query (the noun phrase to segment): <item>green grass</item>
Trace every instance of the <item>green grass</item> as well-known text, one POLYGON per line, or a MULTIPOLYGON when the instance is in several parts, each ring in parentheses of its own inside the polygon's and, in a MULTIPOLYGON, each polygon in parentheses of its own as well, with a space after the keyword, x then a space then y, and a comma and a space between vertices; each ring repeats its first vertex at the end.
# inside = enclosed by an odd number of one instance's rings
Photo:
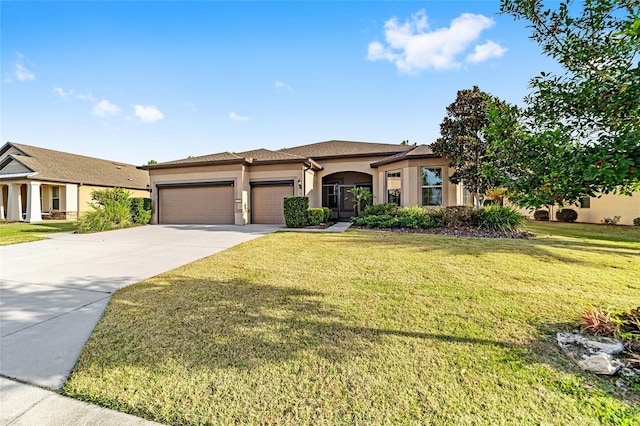
POLYGON ((343 234, 275 233, 118 291, 94 332, 62 392, 70 396, 168 424, 538 424, 560 425, 639 424, 640 412, 635 395, 616 393, 614 380, 580 372, 555 348, 555 331, 571 330, 582 305, 632 308, 640 299, 640 243, 596 240, 551 235, 529 240, 492 240, 354 230, 343 234))
POLYGON ((77 227, 77 222, 62 222, 46 221, 48 222, 34 223, 6 222, 0 222, 0 245, 7 245, 41 240, 46 238, 46 234, 50 233, 75 231, 77 227))
POLYGON ((547 235, 553 235, 577 238, 594 239, 612 241, 623 241, 636 242, 640 243, 640 227, 633 226, 613 225, 600 225, 576 223, 548 222, 528 221, 524 228, 540 236, 547 235))

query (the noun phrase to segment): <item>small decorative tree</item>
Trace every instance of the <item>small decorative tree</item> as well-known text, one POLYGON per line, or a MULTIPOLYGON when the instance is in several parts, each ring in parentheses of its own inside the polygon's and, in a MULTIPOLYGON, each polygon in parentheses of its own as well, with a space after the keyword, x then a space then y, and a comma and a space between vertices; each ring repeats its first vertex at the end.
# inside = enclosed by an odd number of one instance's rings
POLYGON ((365 188, 361 187, 355 187, 348 190, 347 192, 353 195, 354 199, 354 204, 353 206, 356 212, 357 217, 361 213, 364 208, 368 204, 373 200, 374 196, 371 191, 365 188))

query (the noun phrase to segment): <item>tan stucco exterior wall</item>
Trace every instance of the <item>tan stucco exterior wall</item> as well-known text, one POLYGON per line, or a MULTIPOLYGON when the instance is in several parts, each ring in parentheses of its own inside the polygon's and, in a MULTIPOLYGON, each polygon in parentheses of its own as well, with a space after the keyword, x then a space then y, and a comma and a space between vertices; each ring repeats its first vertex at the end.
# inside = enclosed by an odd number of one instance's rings
POLYGON ((378 187, 378 175, 375 169, 370 166, 370 164, 385 157, 375 156, 369 157, 341 158, 321 160, 317 162, 324 168, 315 173, 314 186, 314 190, 306 194, 309 198, 311 207, 322 207, 322 184, 323 178, 335 173, 346 172, 357 172, 371 175, 372 179, 372 183, 374 190, 378 187))
POLYGON ((282 180, 293 180, 294 195, 305 195, 304 190, 312 191, 314 187, 312 178, 309 183, 309 174, 305 174, 303 165, 298 163, 260 165, 250 166, 238 164, 196 167, 187 167, 150 170, 153 210, 152 223, 157 224, 158 184, 221 181, 230 180, 234 182, 235 220, 235 225, 244 225, 250 223, 251 211, 251 182, 282 180), (302 186, 305 181, 303 188, 299 187, 298 180, 302 186))
MULTIPOLYGON (((613 194, 604 194, 600 197, 590 197, 590 208, 581 208, 575 205, 567 207, 575 210, 578 214, 577 222, 592 223, 601 223, 604 218, 612 218, 616 216, 620 216, 619 224, 624 225, 633 225, 634 218, 640 217, 640 190, 631 196, 625 196, 613 194)), ((532 219, 534 210, 518 209, 521 213, 532 219)), ((555 214, 559 208, 554 207, 552 213, 554 221, 555 219, 555 214)))
POLYGON ((382 203, 387 201, 386 173, 392 171, 401 171, 401 176, 402 186, 401 205, 406 207, 411 206, 421 206, 422 202, 422 167, 443 167, 443 172, 442 176, 443 182, 443 206, 453 206, 458 205, 457 185, 451 184, 448 179, 453 170, 449 168, 446 161, 440 158, 426 158, 420 159, 406 160, 378 167, 378 182, 380 182, 375 191, 375 204, 382 203))

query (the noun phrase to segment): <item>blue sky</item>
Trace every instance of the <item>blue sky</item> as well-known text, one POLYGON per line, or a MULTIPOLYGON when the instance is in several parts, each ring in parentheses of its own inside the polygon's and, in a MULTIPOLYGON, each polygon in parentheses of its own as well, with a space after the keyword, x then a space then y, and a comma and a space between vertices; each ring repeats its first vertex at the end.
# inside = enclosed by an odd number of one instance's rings
POLYGON ((333 139, 396 143, 406 139, 419 143, 431 143, 439 136, 439 125, 459 89, 479 88, 512 103, 522 103, 530 79, 542 71, 557 70, 529 37, 524 23, 498 13, 499 1, 255 2, 130 2, 0 2, 1 26, 1 142, 11 141, 141 165, 151 159, 163 161, 223 151, 240 151, 258 148, 276 149, 333 139))

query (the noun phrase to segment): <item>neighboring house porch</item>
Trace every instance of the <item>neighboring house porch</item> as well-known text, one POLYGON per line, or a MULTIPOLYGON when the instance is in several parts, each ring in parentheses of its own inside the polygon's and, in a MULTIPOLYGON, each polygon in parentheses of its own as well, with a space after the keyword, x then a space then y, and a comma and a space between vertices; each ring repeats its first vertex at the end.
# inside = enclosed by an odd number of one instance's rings
POLYGON ((57 185, 30 180, 17 180, 7 183, 0 181, 0 220, 35 222, 45 219, 68 220, 77 220, 78 212, 77 185, 71 184, 61 184, 57 185))
POLYGON ((117 187, 128 189, 135 197, 149 197, 149 180, 147 171, 137 169, 136 166, 21 144, 8 142, 0 148, 0 220, 38 222, 46 219, 77 220, 81 213, 90 209, 91 195, 92 190, 117 187))

